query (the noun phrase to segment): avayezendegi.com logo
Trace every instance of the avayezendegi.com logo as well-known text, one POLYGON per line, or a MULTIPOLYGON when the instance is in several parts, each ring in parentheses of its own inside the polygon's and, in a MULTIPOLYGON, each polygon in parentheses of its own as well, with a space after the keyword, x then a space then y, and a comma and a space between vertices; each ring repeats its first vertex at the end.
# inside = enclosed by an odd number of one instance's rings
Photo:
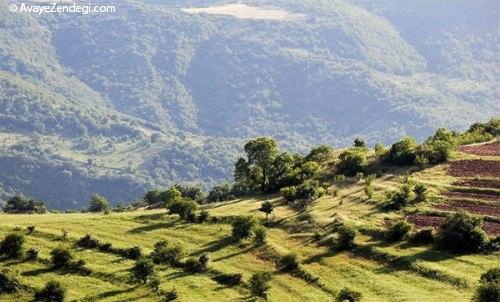
POLYGON ((23 2, 19 3, 11 3, 9 6, 9 10, 14 13, 29 13, 41 15, 41 14, 56 13, 72 13, 86 15, 86 14, 107 13, 115 13, 116 9, 115 5, 99 5, 87 3, 65 2, 52 2, 48 3, 34 2, 23 2))

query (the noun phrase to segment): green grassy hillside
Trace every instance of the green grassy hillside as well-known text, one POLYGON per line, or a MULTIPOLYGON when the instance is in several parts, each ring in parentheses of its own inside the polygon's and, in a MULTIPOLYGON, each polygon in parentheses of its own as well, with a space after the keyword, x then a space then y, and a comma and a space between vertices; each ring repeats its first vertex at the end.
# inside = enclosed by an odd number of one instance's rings
POLYGON ((299 213, 288 207, 278 195, 272 195, 226 201, 202 206, 211 216, 206 223, 189 223, 161 209, 108 214, 85 214, 0 215, 0 237, 13 232, 25 235, 25 248, 36 247, 39 251, 39 260, 28 261, 23 258, 12 260, 0 259, 0 269, 8 269, 24 285, 18 293, 0 295, 2 301, 29 301, 34 291, 52 279, 59 281, 67 288, 68 301, 158 301, 171 289, 177 290, 179 301, 247 301, 260 300, 251 295, 248 285, 251 275, 258 271, 270 271, 273 277, 268 295, 269 301, 332 301, 343 287, 348 287, 361 292, 365 301, 470 301, 481 274, 499 264, 499 253, 453 254, 436 249, 430 245, 415 245, 406 241, 390 243, 380 236, 380 231, 393 222, 406 217, 420 227, 434 222, 414 217, 440 217, 459 209, 458 205, 442 207, 458 201, 473 205, 490 205, 489 211, 477 212, 478 208, 462 207, 483 217, 489 236, 498 236, 500 221, 498 202, 500 179, 494 165, 499 163, 498 142, 490 144, 463 147, 453 154, 451 162, 424 169, 399 168, 388 171, 373 181, 374 193, 368 200, 363 191, 364 181, 351 178, 337 181, 325 174, 326 180, 330 183, 329 194, 314 201, 305 213, 299 213), (165 265, 156 266, 160 282, 160 291, 130 281, 130 270, 134 262, 114 252, 75 248, 75 242, 87 233, 101 242, 110 242, 115 249, 140 246, 144 254, 149 254, 158 240, 165 240, 172 244, 179 244, 186 252, 186 257, 198 257, 207 252, 209 257, 208 270, 197 274, 186 273, 181 267, 165 265), (430 190, 428 201, 399 211, 391 212, 381 210, 380 205, 386 193, 397 188, 408 180, 426 184, 430 190), (267 243, 259 246, 249 239, 237 242, 231 239, 230 221, 237 215, 253 216, 267 225, 267 243), (59 246, 70 248, 76 259, 83 259, 91 272, 87 275, 53 269, 49 264, 50 250, 59 246), (339 220, 357 229, 354 249, 347 251, 336 251, 321 243, 339 220), (300 272, 285 272, 278 269, 278 259, 292 252, 296 254, 300 264, 300 272), (242 273, 243 283, 232 287, 219 284, 212 277, 221 273, 242 273), (479 163, 487 159, 493 167, 492 174, 486 170, 463 169, 464 159, 479 163), (275 207, 267 222, 264 214, 258 210, 264 200, 270 200, 275 207), (32 233, 27 230, 28 226, 36 226, 32 233))

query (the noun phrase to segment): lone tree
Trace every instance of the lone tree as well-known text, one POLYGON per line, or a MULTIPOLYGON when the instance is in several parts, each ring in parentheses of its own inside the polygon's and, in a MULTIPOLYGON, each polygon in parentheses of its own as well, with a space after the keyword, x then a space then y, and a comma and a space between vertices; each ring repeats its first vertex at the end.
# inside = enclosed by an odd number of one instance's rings
POLYGON ((271 214, 274 208, 273 203, 269 201, 264 201, 259 209, 259 211, 260 211, 266 214, 266 219, 268 219, 268 215, 271 214))
POLYGON ((144 258, 139 258, 131 269, 133 279, 134 279, 143 283, 146 283, 147 281, 151 276, 155 275, 155 270, 153 261, 149 258, 143 257, 144 258))
POLYGON ((89 206, 89 211, 92 212, 103 212, 110 208, 110 205, 108 200, 104 197, 98 194, 94 193, 95 194, 92 194, 89 206))
POLYGON ((236 178, 241 178, 241 173, 247 178, 253 178, 260 186, 260 190, 264 193, 267 189, 270 169, 278 153, 277 143, 273 139, 265 137, 259 137, 246 143, 244 147, 247 156, 247 160, 239 159, 235 167, 235 176, 239 176, 236 178))

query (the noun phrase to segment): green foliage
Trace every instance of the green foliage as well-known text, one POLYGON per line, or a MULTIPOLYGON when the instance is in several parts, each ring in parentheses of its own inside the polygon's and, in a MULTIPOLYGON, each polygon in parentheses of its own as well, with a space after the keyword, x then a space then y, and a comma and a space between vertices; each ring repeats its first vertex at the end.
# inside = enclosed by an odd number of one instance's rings
POLYGON ((500 268, 496 267, 489 270, 481 275, 479 282, 480 284, 475 293, 472 300, 475 302, 485 302, 500 301, 500 268))
POLYGON ((142 258, 137 259, 131 270, 132 279, 136 281, 141 282, 145 284, 148 280, 150 278, 155 275, 155 267, 153 262, 150 258, 144 257, 140 257, 142 258))
POLYGON ((87 234, 78 240, 75 245, 78 247, 91 249, 96 248, 99 246, 99 240, 95 238, 94 239, 91 235, 87 234))
POLYGON ((176 290, 174 289, 172 290, 167 292, 165 298, 165 299, 167 302, 169 301, 173 301, 177 299, 178 298, 178 294, 176 290))
POLYGON ((18 258, 22 255, 22 251, 24 242, 25 241, 23 236, 15 233, 11 233, 13 234, 8 234, 0 243, 0 256, 4 256, 8 258, 18 258))
POLYGON ((177 214, 179 215, 181 219, 186 219, 190 214, 194 216, 194 212, 197 208, 197 203, 192 200, 188 199, 176 199, 167 204, 167 208, 168 208, 170 214, 177 214))
POLYGON ((265 243, 266 243, 267 235, 267 231, 265 227, 262 226, 258 226, 254 228, 254 241, 256 245, 261 245, 265 243))
POLYGON ((46 213, 47 209, 44 202, 40 200, 29 199, 21 195, 17 195, 11 197, 7 199, 3 208, 3 211, 6 213, 20 214, 25 213, 35 213, 39 214, 46 213))
POLYGON ((395 223, 387 230, 386 236, 387 240, 394 242, 403 240, 410 232, 412 229, 413 225, 403 220, 395 223))
POLYGON ((411 243, 416 244, 426 244, 433 243, 435 239, 434 230, 433 228, 423 228, 416 231, 410 235, 409 240, 411 243))
POLYGON ((33 261, 38 259, 38 257, 39 251, 35 248, 31 248, 26 251, 26 259, 29 261, 33 261))
POLYGON ((17 195, 7 199, 3 209, 4 213, 45 213, 47 209, 43 201, 31 199, 29 199, 21 195, 17 195))
POLYGON ((57 247, 50 252, 51 258, 51 262, 55 269, 56 268, 64 268, 69 267, 73 259, 73 256, 69 250, 65 248, 61 247, 57 247))
POLYGON ((242 274, 238 273, 230 274, 222 273, 220 273, 215 276, 214 275, 214 280, 220 284, 231 286, 234 286, 240 284, 242 279, 242 274))
POLYGON ((269 283, 272 279, 272 275, 270 272, 262 271, 261 272, 257 272, 252 275, 249 282, 250 284, 250 289, 253 295, 262 297, 266 297, 267 295, 267 291, 268 291, 270 287, 269 283))
POLYGON ((373 180, 376 178, 372 175, 370 175, 365 178, 364 188, 364 192, 367 198, 370 199, 372 198, 374 190, 373 187, 373 180))
POLYGON ((364 172, 367 165, 366 151, 362 148, 351 148, 341 153, 339 157, 339 161, 337 164, 337 168, 340 174, 344 174, 348 176, 353 176, 360 172, 364 172))
POLYGON ((245 144, 244 149, 247 156, 247 169, 250 171, 257 170, 259 177, 255 180, 260 186, 261 193, 267 190, 269 174, 270 169, 272 164, 278 153, 278 147, 276 141, 270 138, 260 137, 255 139, 251 140, 245 144))
POLYGON ((163 240, 156 243, 155 244, 152 252, 151 253, 150 258, 157 264, 168 264, 176 266, 180 264, 181 260, 185 254, 181 246, 177 245, 169 246, 167 241, 163 240))
POLYGON ((254 229, 257 225, 257 223, 256 219, 252 216, 239 216, 234 219, 231 224, 232 226, 232 236, 237 239, 242 239, 247 238, 251 236, 254 229))
POLYGON ((327 192, 321 187, 317 181, 307 181, 297 186, 286 187, 281 189, 280 192, 286 200, 290 203, 300 211, 305 211, 310 204, 316 199, 321 197, 327 192))
POLYGON ((385 147, 382 143, 376 143, 374 147, 374 149, 375 153, 378 158, 384 158, 384 155, 385 157, 387 151, 385 147))
POLYGON ((9 293, 13 293, 19 290, 21 286, 20 282, 17 278, 13 276, 11 272, 7 270, 4 270, 0 271, 0 294, 9 293))
POLYGON ((457 212, 447 218, 440 231, 437 237, 437 242, 441 248, 454 252, 460 253, 465 252, 475 252, 480 251, 483 246, 487 241, 487 237, 485 233, 481 228, 482 222, 481 218, 462 212, 457 212))
POLYGON ((361 301, 362 295, 360 292, 347 288, 343 288, 338 294, 337 296, 337 300, 335 301, 342 302, 348 301, 350 302, 354 302, 361 301))
POLYGON ((355 246, 355 242, 356 232, 353 228, 345 225, 342 225, 337 231, 337 237, 336 244, 335 248, 338 250, 347 250, 351 249, 355 246))
POLYGON ((266 219, 267 219, 269 214, 271 214, 274 208, 273 203, 270 201, 266 201, 262 203, 260 209, 259 207, 259 211, 260 211, 266 214, 266 219))
POLYGON ((207 257, 205 253, 198 258, 200 259, 192 258, 188 258, 185 263, 184 266, 185 271, 189 272, 190 273, 201 273, 206 271, 207 270, 208 256, 207 257))
POLYGON ((223 184, 212 187, 212 188, 209 192, 209 193, 207 197, 207 202, 209 203, 225 201, 230 200, 235 198, 235 197, 232 191, 231 185, 227 183, 223 184))
POLYGON ((104 197, 98 194, 94 193, 95 194, 92 194, 88 210, 91 212, 103 212, 109 209, 110 205, 107 199, 104 197))
POLYGON ((283 271, 288 272, 297 270, 299 267, 299 263, 297 258, 297 254, 293 253, 292 253, 285 255, 280 258, 278 264, 278 268, 283 271))
POLYGON ((415 159, 417 146, 416 140, 408 135, 401 140, 393 144, 389 150, 388 155, 387 153, 386 161, 392 164, 399 165, 409 165, 413 164, 415 159))
POLYGON ((323 145, 316 147, 312 148, 308 155, 305 158, 306 161, 313 161, 319 163, 325 163, 329 161, 333 156, 333 151, 334 151, 333 147, 332 147, 328 145, 323 145))
POLYGON ((206 210, 201 210, 199 214, 197 220, 198 223, 203 223, 207 221, 209 217, 209 212, 206 210))
POLYGON ((355 138, 354 143, 353 147, 354 146, 356 148, 366 148, 366 143, 363 139, 359 138, 355 138))
POLYGON ((47 282, 44 288, 35 292, 34 297, 36 301, 55 302, 60 302, 64 301, 66 294, 66 290, 60 282, 53 280, 47 282))
POLYGON ((390 192, 388 195, 388 202, 385 207, 390 210, 398 210, 404 207, 409 204, 412 200, 412 194, 411 196, 412 189, 410 185, 409 184, 406 184, 402 185, 399 191, 394 192, 390 192))
POLYGON ((415 194, 414 202, 425 202, 427 199, 428 195, 428 191, 427 187, 423 184, 419 183, 414 186, 413 191, 415 194))
POLYGON ((195 186, 191 186, 179 184, 177 184, 173 186, 180 192, 182 197, 190 199, 198 203, 198 204, 202 204, 203 203, 205 199, 205 195, 203 191, 200 187, 195 186))

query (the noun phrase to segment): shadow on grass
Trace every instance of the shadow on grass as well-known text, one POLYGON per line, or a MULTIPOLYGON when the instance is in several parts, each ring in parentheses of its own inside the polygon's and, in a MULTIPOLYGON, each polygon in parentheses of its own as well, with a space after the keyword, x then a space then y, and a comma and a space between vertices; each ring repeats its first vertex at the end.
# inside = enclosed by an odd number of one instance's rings
POLYGON ((154 231, 159 229, 170 228, 176 225, 176 221, 170 221, 168 222, 161 222, 157 223, 149 224, 131 229, 126 232, 130 234, 135 234, 147 232, 154 231))
POLYGON ((21 273, 21 275, 25 276, 29 276, 31 277, 36 276, 40 276, 40 275, 56 271, 56 269, 52 267, 48 267, 44 268, 40 268, 28 271, 21 273))
POLYGON ((241 254, 244 254, 250 252, 258 247, 254 245, 253 245, 249 247, 241 250, 237 252, 236 252, 223 256, 214 259, 211 261, 215 262, 231 258, 241 254))
POLYGON ((140 221, 155 220, 161 220, 167 217, 167 212, 162 212, 164 213, 156 213, 140 215, 135 217, 134 220, 140 221))
POLYGON ((324 258, 332 257, 341 252, 339 251, 330 249, 326 251, 325 252, 314 255, 308 258, 303 261, 304 264, 308 264, 320 262, 324 258))
POLYGON ((217 251, 234 244, 238 243, 239 242, 232 237, 225 237, 225 238, 207 243, 203 248, 197 251, 192 253, 191 256, 198 256, 204 253, 209 253, 217 251))
POLYGON ((126 289, 112 290, 101 293, 94 296, 84 298, 82 301, 97 301, 103 299, 110 298, 114 296, 122 294, 131 292, 137 288, 138 288, 139 285, 137 285, 126 289))

